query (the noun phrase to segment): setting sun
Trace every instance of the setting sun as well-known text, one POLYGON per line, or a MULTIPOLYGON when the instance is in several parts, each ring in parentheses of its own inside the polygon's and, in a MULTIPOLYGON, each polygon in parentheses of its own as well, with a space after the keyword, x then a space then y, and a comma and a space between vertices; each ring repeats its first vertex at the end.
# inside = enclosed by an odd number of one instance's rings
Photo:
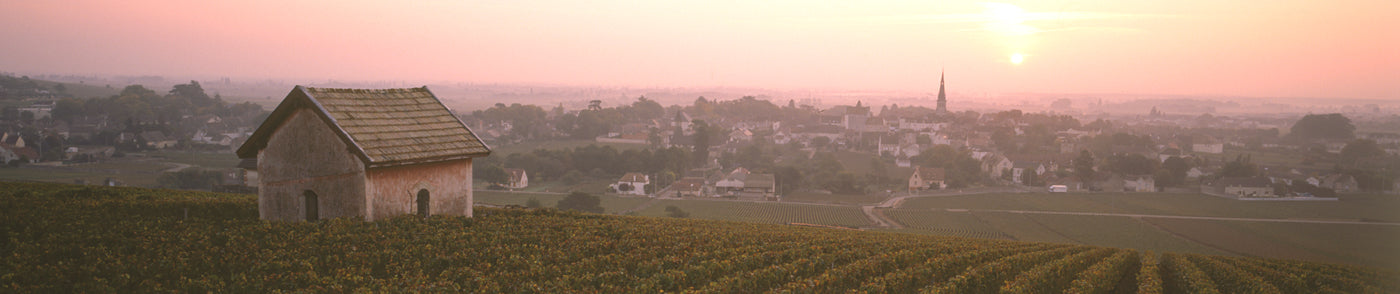
POLYGON ((1024 61, 1025 55, 1024 55, 1020 53, 1015 53, 1010 56, 1010 62, 1013 64, 1020 64, 1024 61))

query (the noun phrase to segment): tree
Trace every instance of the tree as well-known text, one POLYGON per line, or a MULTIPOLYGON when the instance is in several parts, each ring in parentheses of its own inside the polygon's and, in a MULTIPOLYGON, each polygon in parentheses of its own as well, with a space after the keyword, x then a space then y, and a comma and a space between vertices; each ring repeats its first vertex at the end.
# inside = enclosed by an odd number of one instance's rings
POLYGON ((703 167, 708 165, 709 161, 709 155, 710 139, 709 137, 710 129, 709 125, 702 120, 695 120, 693 122, 695 133, 693 136, 694 148, 693 154, 694 158, 693 164, 703 167))
POLYGON ((565 174, 559 179, 566 184, 572 185, 581 182, 583 179, 583 174, 577 170, 571 170, 565 174))
POLYGON ((208 96, 197 81, 192 80, 187 84, 183 84, 175 85, 170 92, 171 95, 187 100, 191 104, 198 107, 203 107, 211 105, 214 101, 210 96, 208 96))
POLYGON ((643 96, 637 98, 637 101, 631 104, 632 111, 637 115, 637 118, 643 121, 647 121, 659 118, 665 113, 664 107, 654 100, 650 100, 643 96))
POLYGON ((591 194, 580 192, 572 192, 564 198, 560 200, 556 206, 558 209, 565 210, 571 210, 594 213, 601 213, 604 211, 600 204, 600 198, 591 194))
POLYGON ((1173 187, 1181 185, 1182 180, 1172 175, 1170 171, 1164 168, 1156 171, 1153 175, 1154 185, 1158 187, 1173 187))
POLYGON ((506 183, 509 177, 502 167, 498 165, 481 165, 481 170, 474 171, 475 176, 482 181, 493 184, 499 184, 506 183))
POLYGON ((1184 183, 1187 172, 1190 168, 1186 160, 1176 156, 1171 156, 1163 162, 1161 169, 1155 175, 1156 186, 1168 187, 1177 186, 1184 183))
POLYGON ((1385 151, 1380 148, 1375 141, 1367 139, 1357 139, 1348 143, 1340 152, 1341 165, 1356 165, 1360 160, 1372 157, 1386 155, 1385 151))
POLYGON ((1073 164, 1075 170, 1075 174, 1082 183, 1093 183, 1095 172, 1093 168, 1095 165, 1094 158, 1088 150, 1082 150, 1079 156, 1074 159, 1072 164, 1073 164))
POLYGON ((878 189, 883 186, 889 177, 885 167, 885 163, 878 158, 872 158, 869 164, 870 172, 867 176, 870 180, 870 183, 878 189))
POLYGON ((71 123, 73 118, 82 115, 83 109, 83 102, 79 100, 71 98, 66 98, 56 101, 53 109, 50 115, 56 120, 65 121, 71 123))
POLYGON ((1251 158, 1249 156, 1241 155, 1237 155, 1237 157, 1232 161, 1226 163, 1223 167, 1221 173, 1221 177, 1251 177, 1255 175, 1257 167, 1251 162, 1251 158))
POLYGON ((944 168, 946 181, 949 188, 962 188, 979 180, 982 174, 981 163, 978 159, 972 157, 970 150, 966 149, 959 150, 945 144, 939 144, 925 150, 918 155, 910 159, 913 164, 924 167, 935 167, 944 168))
POLYGON ((658 148, 663 147, 662 138, 660 134, 660 130, 654 127, 650 128, 649 127, 647 141, 649 145, 653 148, 658 148))
POLYGON ((803 178, 800 170, 791 166, 782 166, 777 168, 774 174, 777 188, 778 195, 782 195, 782 193, 790 193, 803 185, 803 178))
POLYGON ((1037 186, 1041 185, 1040 181, 1039 176, 1034 169, 1026 169, 1022 175, 1022 184, 1028 186, 1037 186))
POLYGON ((1301 139, 1350 139, 1354 138, 1355 127, 1352 123, 1351 120, 1339 113, 1331 113, 1333 114, 1306 115, 1292 126, 1289 136, 1301 139))
POLYGON ((1140 154, 1120 155, 1109 156, 1108 161, 1110 170, 1117 173, 1127 175, 1143 175, 1152 174, 1156 169, 1156 161, 1140 154))

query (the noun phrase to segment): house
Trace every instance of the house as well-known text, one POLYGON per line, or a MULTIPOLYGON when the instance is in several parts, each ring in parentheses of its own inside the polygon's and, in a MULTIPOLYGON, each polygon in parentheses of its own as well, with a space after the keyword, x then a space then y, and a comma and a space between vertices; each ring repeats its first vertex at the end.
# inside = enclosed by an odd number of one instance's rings
POLYGON ((618 191, 619 194, 647 195, 645 188, 646 185, 650 184, 649 176, 641 173, 625 173, 616 184, 611 185, 613 189, 618 191))
POLYGON ((0 146, 11 147, 25 147, 25 141, 19 133, 10 133, 6 133, 0 134, 0 146))
POLYGON ((1183 155, 1180 149, 1171 147, 1168 147, 1159 152, 1157 158, 1159 159, 1158 163, 1163 163, 1167 160, 1172 157, 1182 157, 1183 155))
POLYGON ((1357 182, 1353 176, 1344 174, 1333 174, 1322 178, 1319 183, 1315 184, 1316 186, 1331 189, 1338 193, 1351 193, 1359 191, 1359 187, 1357 182))
POLYGON ((678 111, 672 121, 672 125, 670 126, 677 128, 683 132, 687 132, 691 130, 693 119, 692 117, 682 111, 678 111))
POLYGON ((1128 192, 1156 192, 1155 183, 1155 179, 1151 176, 1130 176, 1124 180, 1123 191, 1128 192))
POLYGON ((159 131, 148 131, 140 134, 140 137, 145 140, 145 146, 158 149, 163 149, 175 146, 178 142, 173 138, 169 138, 159 131))
POLYGON ((1223 193, 1237 197, 1277 197, 1272 186, 1273 183, 1266 177, 1244 177, 1242 178, 1227 178, 1221 179, 1219 184, 1223 189, 1223 193))
POLYGON ((472 216, 472 158, 490 155, 491 150, 426 87, 399 89, 343 89, 296 86, 236 152, 241 159, 257 159, 259 217, 265 220, 308 221, 326 218, 355 217, 372 221, 406 214, 472 216))
POLYGON ((17 160, 26 163, 36 163, 40 158, 40 154, 34 148, 26 147, 19 147, 3 145, 0 145, 0 159, 4 159, 4 165, 17 160))
POLYGON ((39 120, 37 119, 49 118, 55 105, 54 101, 39 101, 31 104, 30 106, 17 108, 17 113, 29 112, 33 114, 33 119, 39 120))
POLYGON ((257 169, 257 158, 246 158, 241 160, 237 166, 241 171, 241 182, 246 186, 253 188, 259 187, 260 181, 257 169))
POLYGON ((1191 169, 1187 171, 1186 176, 1187 179, 1198 179, 1205 175, 1206 175, 1206 173, 1198 167, 1192 167, 1191 169))
POLYGON ((0 165, 6 164, 10 162, 16 160, 20 160, 20 155, 11 150, 14 147, 8 147, 0 144, 0 165))
POLYGON ((1037 162, 1018 161, 1013 163, 1011 168, 1012 174, 1012 181, 1021 184, 1027 184, 1025 180, 1027 179, 1026 172, 1032 172, 1037 176, 1043 175, 1047 171, 1046 166, 1037 162))
POLYGON ((108 158, 115 154, 115 148, 111 146, 72 146, 64 149, 65 155, 65 159, 74 160, 92 160, 108 158))
POLYGON ((677 197, 696 197, 704 195, 704 178, 696 177, 687 177, 676 181, 670 186, 669 190, 671 194, 677 197))
POLYGON ((1203 136, 1195 137, 1192 146, 1192 152, 1219 154, 1223 153, 1223 148, 1224 144, 1220 140, 1210 136, 1203 136))
POLYGON ((528 187, 528 175, 524 169, 508 168, 505 171, 508 177, 505 187, 511 189, 522 189, 528 187))
POLYGON ((776 181, 773 174, 750 174, 745 180, 743 190, 740 196, 749 196, 762 197, 766 199, 775 196, 776 188, 776 181))
POLYGON ((715 183, 715 187, 716 193, 727 195, 736 195, 745 188, 745 181, 750 173, 747 169, 740 167, 730 172, 721 179, 715 183))
POLYGON ((752 141, 754 136, 752 132, 747 129, 737 128, 729 132, 729 142, 747 142, 752 141))
POLYGON ((1014 165, 1012 161, 1003 156, 992 154, 987 155, 981 159, 983 170, 987 171, 989 177, 996 179, 1002 178, 1004 173, 1010 171, 1014 165))
POLYGON ((909 191, 912 192, 933 189, 943 189, 947 187, 946 182, 946 174, 944 169, 942 168, 915 167, 914 171, 909 179, 909 191))
POLYGON ((940 124, 931 119, 923 118, 898 118, 899 129, 904 130, 923 131, 927 130, 932 131, 936 131, 941 130, 944 124, 940 124))

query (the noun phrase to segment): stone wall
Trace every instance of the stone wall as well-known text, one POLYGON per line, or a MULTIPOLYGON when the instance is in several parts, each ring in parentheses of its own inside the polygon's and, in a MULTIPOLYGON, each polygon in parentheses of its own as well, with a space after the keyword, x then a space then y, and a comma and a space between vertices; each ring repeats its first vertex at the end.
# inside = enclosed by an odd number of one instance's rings
POLYGON ((258 153, 258 171, 261 184, 258 201, 260 218, 267 220, 300 221, 306 219, 305 192, 310 191, 317 195, 319 219, 356 216, 366 216, 364 163, 349 151, 348 147, 316 113, 308 109, 302 109, 297 111, 269 137, 267 147, 258 153))
POLYGON ((463 159, 451 161, 390 167, 372 168, 367 173, 367 190, 370 195, 369 220, 381 219, 404 214, 418 214, 417 197, 419 190, 428 190, 430 197, 429 214, 436 215, 472 216, 472 159, 463 159))

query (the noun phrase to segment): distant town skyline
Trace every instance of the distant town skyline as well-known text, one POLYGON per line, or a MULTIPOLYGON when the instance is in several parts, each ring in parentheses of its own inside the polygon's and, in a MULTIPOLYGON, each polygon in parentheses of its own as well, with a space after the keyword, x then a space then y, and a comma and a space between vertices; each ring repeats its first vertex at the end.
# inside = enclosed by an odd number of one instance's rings
POLYGON ((557 1, 509 3, 440 1, 249 1, 227 2, 142 1, 76 1, 2 1, 0 42, 0 71, 69 74, 252 77, 288 80, 411 81, 649 87, 728 87, 745 88, 938 92, 940 72, 947 72, 948 93, 1121 93, 1214 96, 1400 99, 1400 34, 1389 28, 1400 26, 1391 14, 1400 11, 1400 2, 1363 0, 1328 1, 1176 1, 1168 2, 1078 1, 778 2, 732 3, 696 2, 557 1))

